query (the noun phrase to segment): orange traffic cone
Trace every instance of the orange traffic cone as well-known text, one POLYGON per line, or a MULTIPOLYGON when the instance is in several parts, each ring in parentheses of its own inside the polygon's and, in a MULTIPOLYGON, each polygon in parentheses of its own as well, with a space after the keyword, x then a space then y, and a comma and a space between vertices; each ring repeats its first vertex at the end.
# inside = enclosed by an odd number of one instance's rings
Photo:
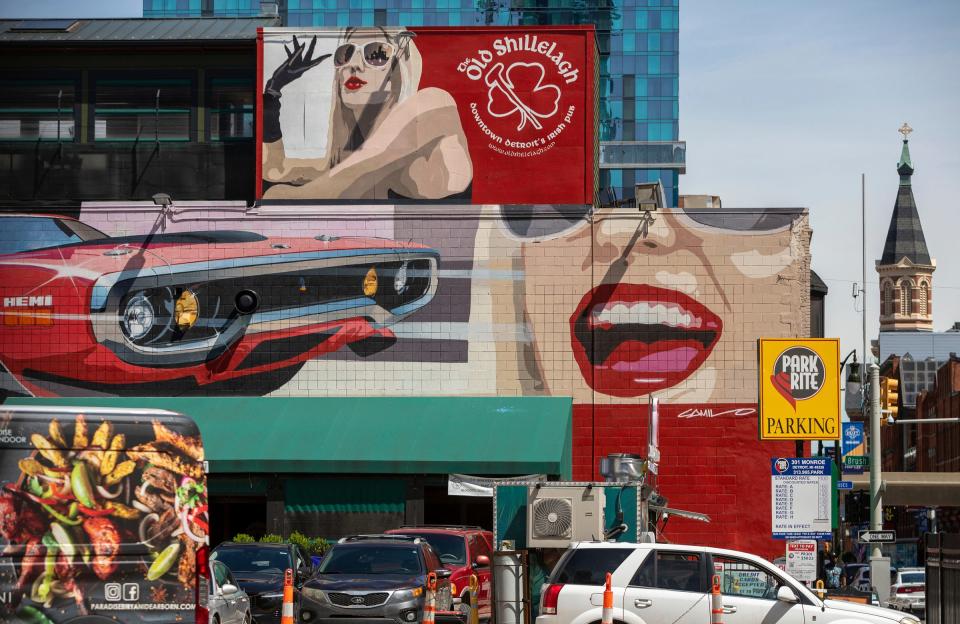
POLYGON ((711 604, 711 624, 722 624, 722 617, 723 611, 721 585, 720 575, 714 574, 712 581, 711 604))
POLYGON ((436 608, 435 604, 436 600, 437 578, 435 572, 430 572, 427 577, 426 589, 423 609, 422 624, 434 624, 436 608))
POLYGON ((607 572, 606 577, 605 587, 603 595, 602 624, 613 624, 613 595, 611 582, 611 574, 607 572))
POLYGON ((293 573, 292 569, 286 569, 284 577, 283 594, 283 598, 281 614, 281 624, 294 624, 293 601, 293 573))

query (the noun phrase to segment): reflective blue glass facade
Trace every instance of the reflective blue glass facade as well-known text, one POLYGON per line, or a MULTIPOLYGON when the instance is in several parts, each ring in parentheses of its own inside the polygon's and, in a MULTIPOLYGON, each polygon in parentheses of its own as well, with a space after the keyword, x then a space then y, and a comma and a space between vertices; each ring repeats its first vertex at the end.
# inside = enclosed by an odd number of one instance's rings
MULTIPOLYGON (((600 70, 599 98, 600 116, 598 135, 601 142, 613 142, 610 149, 601 149, 601 202, 611 200, 610 188, 618 200, 633 197, 633 184, 661 180, 669 205, 676 205, 679 172, 684 171, 685 151, 678 141, 678 39, 679 29, 678 0, 281 0, 278 4, 284 26, 346 27, 351 26, 408 26, 537 25, 595 24, 597 30, 600 70)), ((260 14, 260 0, 144 0, 144 17, 255 16, 260 14)))

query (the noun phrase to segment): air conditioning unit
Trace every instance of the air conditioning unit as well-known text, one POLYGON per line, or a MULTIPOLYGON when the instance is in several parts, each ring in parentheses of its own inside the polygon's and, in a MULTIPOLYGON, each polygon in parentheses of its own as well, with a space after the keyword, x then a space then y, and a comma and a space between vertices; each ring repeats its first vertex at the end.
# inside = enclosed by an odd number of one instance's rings
POLYGON ((603 540, 605 528, 604 516, 605 498, 603 487, 568 486, 570 487, 528 487, 527 510, 527 547, 563 548, 573 541, 603 540))

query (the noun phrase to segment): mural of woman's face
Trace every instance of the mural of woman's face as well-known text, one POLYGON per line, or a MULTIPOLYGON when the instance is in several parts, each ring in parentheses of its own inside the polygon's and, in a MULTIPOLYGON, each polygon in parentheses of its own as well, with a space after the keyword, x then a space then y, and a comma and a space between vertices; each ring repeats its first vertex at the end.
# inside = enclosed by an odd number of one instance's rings
MULTIPOLYGON (((681 403, 748 401, 754 394, 755 339, 765 335, 800 335, 799 312, 788 301, 798 301, 802 263, 801 228, 791 228, 797 213, 675 210, 653 212, 654 222, 647 224, 646 236, 635 211, 603 209, 591 215, 567 215, 556 224, 568 226, 562 231, 525 232, 521 247, 525 279, 525 313, 533 329, 537 366, 548 393, 573 396, 576 402, 619 402, 657 392, 659 397, 681 403)), ((508 230, 524 222, 508 218, 503 221, 508 230)))
POLYGON ((386 36, 380 33, 363 33, 349 38, 336 49, 334 56, 337 87, 341 101, 350 109, 360 109, 370 104, 381 104, 388 101, 398 93, 401 85, 393 83, 401 79, 396 55, 403 52, 398 49, 398 44, 390 42, 386 36))

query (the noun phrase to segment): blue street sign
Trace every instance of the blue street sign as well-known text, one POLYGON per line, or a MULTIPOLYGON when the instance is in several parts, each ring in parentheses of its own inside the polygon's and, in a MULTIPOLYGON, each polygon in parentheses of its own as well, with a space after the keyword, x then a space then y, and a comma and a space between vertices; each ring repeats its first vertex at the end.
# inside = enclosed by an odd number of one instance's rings
POLYGON ((844 473, 862 474, 867 463, 865 459, 866 449, 863 423, 859 422, 848 422, 843 424, 841 442, 841 455, 842 459, 841 464, 844 473))
POLYGON ((836 485, 838 490, 853 490, 853 481, 837 481, 836 485))

